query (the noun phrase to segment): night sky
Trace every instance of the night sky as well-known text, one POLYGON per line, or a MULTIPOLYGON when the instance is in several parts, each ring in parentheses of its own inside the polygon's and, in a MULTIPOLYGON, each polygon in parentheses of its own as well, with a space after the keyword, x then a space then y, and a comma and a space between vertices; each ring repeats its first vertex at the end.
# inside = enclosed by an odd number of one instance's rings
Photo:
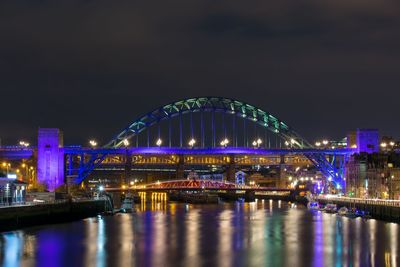
POLYGON ((344 137, 347 131, 356 128, 379 128, 382 134, 400 137, 399 109, 400 87, 400 1, 370 0, 328 0, 264 1, 209 0, 87 1, 0 1, 0 93, 1 105, 0 136, 3 144, 15 144, 20 138, 35 143, 37 127, 57 127, 64 130, 66 144, 87 144, 88 138, 96 138, 103 144, 139 116, 166 103, 188 97, 212 95, 235 98, 257 106, 277 116, 311 141, 321 137, 336 139, 344 137))

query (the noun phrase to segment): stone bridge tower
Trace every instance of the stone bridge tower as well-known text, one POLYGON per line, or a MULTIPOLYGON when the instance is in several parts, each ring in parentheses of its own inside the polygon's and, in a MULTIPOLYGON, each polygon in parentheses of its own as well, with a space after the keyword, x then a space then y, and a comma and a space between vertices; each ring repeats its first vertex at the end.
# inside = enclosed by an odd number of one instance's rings
POLYGON ((53 192, 60 186, 64 184, 64 160, 63 137, 63 133, 59 129, 55 128, 39 128, 38 135, 38 146, 37 173, 38 183, 45 185, 49 191, 53 192))

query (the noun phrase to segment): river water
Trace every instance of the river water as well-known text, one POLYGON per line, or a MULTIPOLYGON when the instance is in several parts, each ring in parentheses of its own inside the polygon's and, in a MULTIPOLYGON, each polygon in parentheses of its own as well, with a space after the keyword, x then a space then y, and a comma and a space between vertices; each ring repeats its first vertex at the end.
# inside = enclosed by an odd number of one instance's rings
POLYGON ((112 216, 90 218, 75 222, 27 228, 22 230, 0 233, 0 265, 9 267, 20 266, 146 266, 288 266, 399 266, 400 229, 398 224, 373 220, 351 219, 333 214, 327 214, 316 211, 309 211, 305 207, 284 202, 266 200, 253 203, 230 203, 214 205, 194 205, 170 203, 152 203, 136 206, 136 211, 131 214, 119 214, 112 216))

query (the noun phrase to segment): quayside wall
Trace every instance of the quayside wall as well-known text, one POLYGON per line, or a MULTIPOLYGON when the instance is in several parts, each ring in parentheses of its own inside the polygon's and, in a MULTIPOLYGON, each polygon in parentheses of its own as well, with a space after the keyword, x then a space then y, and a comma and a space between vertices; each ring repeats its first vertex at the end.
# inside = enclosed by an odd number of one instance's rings
POLYGON ((95 216, 100 213, 107 211, 109 208, 107 201, 104 199, 97 199, 99 200, 59 201, 52 203, 47 203, 30 205, 2 207, 0 209, 0 231, 4 231, 18 229, 24 227, 43 224, 49 224, 67 222, 84 218, 95 216))

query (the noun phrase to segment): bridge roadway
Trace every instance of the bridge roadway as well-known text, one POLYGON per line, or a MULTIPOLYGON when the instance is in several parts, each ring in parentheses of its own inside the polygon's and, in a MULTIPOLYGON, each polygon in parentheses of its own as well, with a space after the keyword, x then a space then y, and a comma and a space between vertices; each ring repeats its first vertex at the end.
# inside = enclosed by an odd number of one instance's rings
POLYGON ((320 153, 328 155, 347 155, 355 153, 356 149, 347 148, 333 149, 305 149, 297 148, 275 149, 256 148, 236 147, 226 147, 200 148, 196 147, 192 148, 162 147, 141 147, 137 148, 133 147, 121 148, 94 148, 72 147, 64 147, 64 153, 74 155, 87 154, 107 154, 111 155, 128 154, 138 154, 167 155, 177 154, 178 155, 227 155, 231 154, 240 155, 274 155, 297 154, 303 154, 303 155, 320 153))
MULTIPOLYGON (((169 155, 173 154, 182 155, 226 155, 230 154, 243 155, 274 155, 297 154, 301 154, 305 155, 310 154, 320 153, 328 155, 347 155, 356 153, 356 149, 347 148, 333 149, 306 149, 294 148, 276 149, 256 148, 234 147, 226 147, 200 148, 196 147, 192 148, 162 147, 146 147, 110 148, 91 148, 76 146, 67 146, 63 148, 64 154, 76 155, 87 154, 93 155, 96 154, 115 155, 128 154, 169 155)), ((19 146, 4 146, 0 148, 0 158, 9 160, 26 159, 33 157, 37 148, 33 147, 23 148, 19 146)))
POLYGON ((0 147, 0 159, 7 160, 18 160, 27 159, 31 158, 34 154, 35 153, 35 149, 31 147, 25 148, 26 147, 16 146, 4 146, 0 147))

